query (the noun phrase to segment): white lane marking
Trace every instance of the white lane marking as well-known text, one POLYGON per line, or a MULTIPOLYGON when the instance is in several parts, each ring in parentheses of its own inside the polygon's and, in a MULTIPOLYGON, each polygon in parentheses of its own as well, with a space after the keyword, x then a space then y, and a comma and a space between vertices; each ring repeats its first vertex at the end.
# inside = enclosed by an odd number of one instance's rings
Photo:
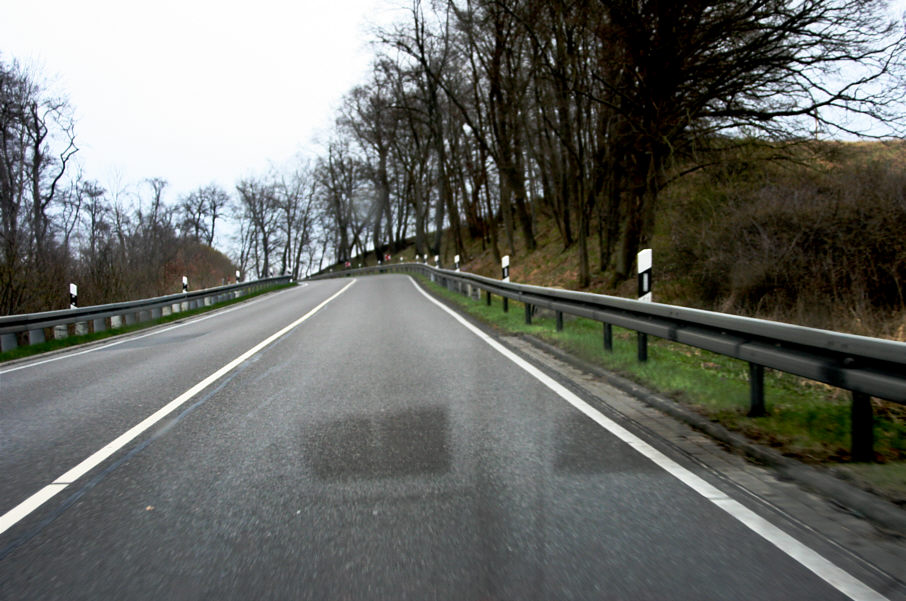
MULTIPOLYGON (((185 322, 139 335, 126 337, 122 339, 101 344, 78 352, 68 353, 6 369, 0 370, 0 375, 45 364, 56 361, 70 358, 108 348, 147 337, 167 332, 212 318, 221 316, 236 310, 248 307, 273 298, 269 296, 242 303, 195 318, 185 322)), ((307 283, 298 287, 307 287, 307 283)))
POLYGON ((354 279, 347 285, 292 323, 267 338, 205 378, 127 431, 57 478, 51 483, 29 497, 0 517, 0 535, 17 523, 41 505, 118 451, 136 437, 244 362, 314 315, 355 283, 354 279))
POLYGON ((460 315, 427 293, 410 276, 410 281, 420 293, 501 354, 527 372, 558 395, 612 434, 737 520, 811 571, 840 592, 854 600, 877 601, 889 601, 885 597, 796 539, 665 455, 600 412, 560 384, 489 336, 460 315))

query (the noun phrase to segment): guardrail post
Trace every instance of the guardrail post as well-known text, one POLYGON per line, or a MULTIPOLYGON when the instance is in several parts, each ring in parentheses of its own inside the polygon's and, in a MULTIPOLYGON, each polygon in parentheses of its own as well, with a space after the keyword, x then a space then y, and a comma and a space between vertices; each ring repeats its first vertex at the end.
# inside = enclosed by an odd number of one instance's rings
POLYGON ((648 357, 647 352, 647 334, 641 332, 637 332, 637 358, 639 362, 646 362, 648 357))
POLYGON ((502 297, 503 305, 503 310, 504 312, 508 312, 508 297, 504 296, 502 297))
POLYGON ((525 306, 525 324, 530 325, 532 322, 532 305, 525 303, 524 308, 525 306))
POLYGON ((69 334, 68 325, 64 324, 53 326, 52 332, 54 340, 61 340, 67 338, 69 334))
POLYGON ((17 337, 15 333, 6 333, 1 335, 0 336, 0 352, 5 352, 14 349, 18 347, 18 342, 17 337))
POLYGON ((613 352, 613 340, 612 325, 608 323, 603 323, 603 342, 604 350, 609 352, 613 352))
POLYGON ((37 329, 33 329, 28 331, 29 345, 34 345, 46 342, 45 335, 43 329, 39 328, 37 329))
POLYGON ((105 331, 106 329, 106 322, 105 318, 97 318, 92 321, 92 329, 94 333, 105 331))
POLYGON ((559 332, 563 330, 563 314, 560 310, 555 312, 556 318, 556 331, 559 332))
POLYGON ((873 409, 870 396, 864 393, 852 391, 851 422, 851 454, 853 462, 874 462, 874 452, 873 448, 874 438, 873 409))
POLYGON ((749 369, 750 391, 750 408, 748 413, 748 417, 763 417, 767 415, 764 397, 764 366, 749 362, 749 369))
POLYGON ((486 291, 486 305, 489 306, 491 305, 491 293, 490 291, 486 291))

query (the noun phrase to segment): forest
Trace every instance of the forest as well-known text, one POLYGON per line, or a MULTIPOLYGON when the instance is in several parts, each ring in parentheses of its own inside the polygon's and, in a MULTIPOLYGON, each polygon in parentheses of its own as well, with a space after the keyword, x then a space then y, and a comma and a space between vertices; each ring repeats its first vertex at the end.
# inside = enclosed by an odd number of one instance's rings
MULTIPOLYGON (((906 214, 905 190, 892 181, 882 197, 851 178, 835 178, 842 189, 829 194, 813 176, 802 214, 790 215, 791 204, 769 191, 790 190, 789 177, 761 164, 794 164, 819 170, 828 163, 814 145, 840 139, 899 139, 903 132, 904 30, 902 20, 890 16, 885 2, 858 0, 741 0, 670 2, 651 0, 413 0, 406 20, 373 33, 374 59, 370 77, 347 93, 319 153, 272 172, 238 180, 233 191, 205 185, 171 205, 162 201, 166 180, 150 177, 129 202, 73 169, 76 139, 67 105, 45 95, 36 78, 13 61, 0 62, 2 161, 0 168, 0 314, 59 308, 59 281, 79 278, 93 303, 163 293, 176 273, 190 266, 212 285, 232 276, 234 267, 249 277, 281 272, 299 277, 370 254, 377 258, 413 245, 417 255, 461 256, 464 263, 483 251, 496 258, 531 254, 538 245, 539 224, 550 224, 575 273, 575 280, 561 285, 614 290, 630 278, 639 248, 669 244, 673 269, 686 264, 698 298, 717 306, 731 298, 756 309, 761 297, 780 299, 791 284, 766 276, 742 293, 721 287, 721 273, 752 274, 738 265, 766 260, 752 246, 774 247, 771 236, 782 236, 794 256, 805 240, 853 239, 816 229, 808 211, 839 215, 842 197, 850 219, 819 221, 827 227, 856 229, 866 216, 882 214, 883 257, 866 244, 864 262, 845 262, 848 241, 822 247, 819 258, 831 264, 835 299, 858 293, 885 309, 903 308, 906 250, 896 228, 906 214), (881 292, 872 292, 840 270, 857 270, 881 261, 881 292), (228 259, 210 248, 215 230, 229 221, 236 231, 228 259), (719 261, 701 253, 700 241, 725 251, 719 261), (694 189, 699 196, 677 200, 677 191, 694 189), (780 179, 754 182, 770 173, 780 179)), ((808 273, 811 265, 789 260, 808 273)))

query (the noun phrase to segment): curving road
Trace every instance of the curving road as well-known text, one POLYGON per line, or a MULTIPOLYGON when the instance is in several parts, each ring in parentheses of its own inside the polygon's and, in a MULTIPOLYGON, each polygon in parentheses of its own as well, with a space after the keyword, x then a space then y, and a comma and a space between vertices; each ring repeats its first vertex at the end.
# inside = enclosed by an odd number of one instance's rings
POLYGON ((789 536, 706 475, 605 416, 573 391, 427 297, 405 276, 314 282, 199 318, 109 343, 0 368, 0 599, 808 599, 885 598, 849 570, 789 536))

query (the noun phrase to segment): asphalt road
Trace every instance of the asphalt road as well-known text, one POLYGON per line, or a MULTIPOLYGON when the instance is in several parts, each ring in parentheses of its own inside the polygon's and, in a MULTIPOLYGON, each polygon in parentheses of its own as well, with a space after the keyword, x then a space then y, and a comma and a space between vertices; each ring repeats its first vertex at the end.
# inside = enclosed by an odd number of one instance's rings
POLYGON ((542 374, 519 364, 420 292, 406 276, 314 282, 199 319, 103 345, 0 368, 0 539, 0 599, 810 599, 883 598, 824 558, 790 539, 708 483, 677 458, 662 458, 645 443, 608 425, 542 374), (171 411, 86 464, 88 457, 176 399, 171 411), (255 352, 243 354, 308 314, 305 319, 255 352))

